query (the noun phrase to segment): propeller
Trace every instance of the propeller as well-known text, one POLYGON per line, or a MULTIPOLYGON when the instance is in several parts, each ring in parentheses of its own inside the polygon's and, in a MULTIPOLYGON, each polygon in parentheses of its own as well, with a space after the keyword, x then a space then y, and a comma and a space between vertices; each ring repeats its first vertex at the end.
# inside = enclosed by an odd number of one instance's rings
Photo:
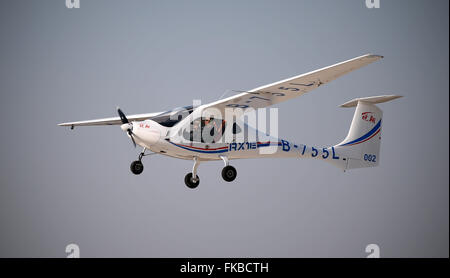
POLYGON ((122 130, 126 131, 130 137, 133 143, 134 147, 136 147, 136 143, 133 137, 133 131, 132 133, 133 126, 126 117, 125 115, 119 107, 117 107, 117 110, 122 123, 122 127, 121 125, 122 130))

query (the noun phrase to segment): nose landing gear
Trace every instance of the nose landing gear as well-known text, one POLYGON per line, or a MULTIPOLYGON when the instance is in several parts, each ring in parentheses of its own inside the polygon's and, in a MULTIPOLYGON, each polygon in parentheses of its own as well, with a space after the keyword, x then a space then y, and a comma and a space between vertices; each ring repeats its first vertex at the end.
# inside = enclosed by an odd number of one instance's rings
POLYGON ((138 175, 142 173, 144 169, 144 167, 142 161, 142 157, 154 154, 156 153, 145 154, 146 148, 144 148, 142 152, 139 155, 138 160, 132 162, 130 166, 130 169, 133 174, 138 175))

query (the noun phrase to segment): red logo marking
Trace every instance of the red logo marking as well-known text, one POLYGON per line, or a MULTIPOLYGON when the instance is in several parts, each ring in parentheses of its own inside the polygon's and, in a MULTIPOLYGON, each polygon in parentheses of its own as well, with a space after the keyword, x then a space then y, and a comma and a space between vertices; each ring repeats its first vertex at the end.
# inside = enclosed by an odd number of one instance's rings
POLYGON ((373 114, 373 112, 363 112, 362 115, 362 119, 366 121, 368 121, 374 123, 376 122, 376 120, 373 114))
POLYGON ((151 127, 147 124, 143 125, 145 124, 141 123, 139 125, 140 128, 149 128, 151 127))

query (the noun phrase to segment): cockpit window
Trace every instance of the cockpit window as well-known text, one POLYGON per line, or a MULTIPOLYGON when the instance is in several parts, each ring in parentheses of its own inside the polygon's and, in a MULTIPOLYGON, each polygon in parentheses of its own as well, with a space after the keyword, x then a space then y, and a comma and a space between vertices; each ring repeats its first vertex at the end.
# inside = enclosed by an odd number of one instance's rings
POLYGON ((154 121, 165 127, 172 127, 175 125, 187 116, 191 114, 194 110, 192 104, 191 106, 187 106, 179 108, 177 108, 173 110, 165 112, 155 117, 154 117, 150 119, 154 121))
POLYGON ((220 141, 225 130, 225 121, 221 119, 214 119, 213 117, 207 118, 202 117, 194 120, 191 122, 189 128, 185 128, 183 132, 183 139, 194 142, 211 143, 215 143, 220 141))

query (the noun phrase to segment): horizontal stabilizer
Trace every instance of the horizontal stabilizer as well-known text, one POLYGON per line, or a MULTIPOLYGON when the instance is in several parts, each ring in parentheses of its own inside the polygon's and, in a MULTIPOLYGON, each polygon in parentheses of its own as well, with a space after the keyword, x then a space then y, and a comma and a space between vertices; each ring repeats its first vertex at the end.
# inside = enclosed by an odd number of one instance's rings
POLYGON ((401 97, 403 96, 393 95, 380 95, 382 96, 377 96, 358 98, 354 99, 345 103, 339 106, 342 107, 348 108, 351 107, 356 107, 359 101, 361 101, 373 104, 382 103, 396 99, 401 97))

